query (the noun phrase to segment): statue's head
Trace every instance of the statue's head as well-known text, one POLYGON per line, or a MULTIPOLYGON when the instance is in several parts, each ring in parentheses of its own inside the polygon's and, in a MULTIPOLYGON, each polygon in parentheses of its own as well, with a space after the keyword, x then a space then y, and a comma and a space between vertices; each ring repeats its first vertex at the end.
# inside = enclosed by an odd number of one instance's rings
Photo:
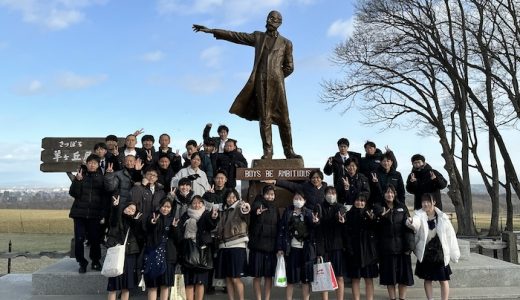
POLYGON ((269 14, 268 14, 266 22, 266 26, 267 30, 272 31, 277 30, 277 29, 282 23, 282 16, 280 12, 272 10, 269 14))

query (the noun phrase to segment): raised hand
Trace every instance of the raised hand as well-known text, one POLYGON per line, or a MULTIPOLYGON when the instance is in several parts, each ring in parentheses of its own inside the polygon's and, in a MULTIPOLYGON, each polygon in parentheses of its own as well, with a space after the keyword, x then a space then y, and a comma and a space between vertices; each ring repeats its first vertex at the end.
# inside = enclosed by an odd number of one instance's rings
POLYGON ((203 147, 203 143, 200 143, 197 147, 197 151, 201 151, 199 150, 203 147))
POLYGON ((437 178, 434 172, 432 171, 430 171, 430 178, 431 180, 435 180, 437 178))
POLYGON ((112 173, 114 171, 113 168, 113 163, 108 163, 107 167, 105 171, 107 173, 112 173))
POLYGON ((113 206, 118 206, 118 205, 120 201, 120 195, 114 195, 113 197, 112 195, 113 203, 112 201, 113 206))
POLYGON ((385 151, 388 152, 392 152, 392 151, 387 144, 385 147, 385 151))
POLYGON ((343 223, 341 224, 345 223, 345 217, 346 213, 344 213, 338 212, 338 219, 339 223, 343 223))
POLYGON ((256 213, 257 215, 261 215, 263 212, 268 210, 268 209, 263 207, 263 205, 261 205, 258 209, 257 207, 256 213))
POLYGON ((141 212, 137 212, 134 217, 135 220, 139 219, 143 214, 141 212))
POLYGON ((370 219, 374 219, 374 215, 373 210, 367 210, 366 213, 370 219))
POLYGON ((208 127, 212 127, 212 123, 207 123, 206 126, 208 127))
POLYGON ((245 202, 243 202, 240 207, 240 209, 243 215, 244 214, 248 214, 250 212, 251 208, 249 203, 245 202))
POLYGON ((218 208, 214 207, 213 206, 212 211, 211 218, 214 219, 216 219, 218 216, 218 208))
POLYGON ((103 225, 105 222, 105 218, 102 218, 99 223, 99 224, 103 225))
POLYGON ((160 215, 161 214, 156 214, 155 211, 152 215, 151 223, 154 224, 156 224, 158 219, 159 219, 160 215))
POLYGON ((150 181, 146 178, 143 178, 142 181, 142 186, 147 186, 149 182, 150 181))
POLYGON ((152 151, 150 150, 145 150, 147 155, 147 161, 152 161, 153 159, 152 155, 152 151))
POLYGON ((349 190, 350 186, 350 184, 348 178, 342 178, 344 186, 345 191, 346 190, 349 190))
POLYGON ((412 172, 410 175, 410 182, 416 182, 417 180, 414 173, 412 172))
POLYGON ((372 182, 378 182, 377 174, 375 173, 371 173, 372 178, 372 182))
POLYGON ((387 207, 383 207, 383 209, 382 216, 383 216, 389 213, 391 210, 390 208, 388 209, 385 208, 387 207))
POLYGON ((214 186, 215 185, 211 185, 211 187, 208 191, 208 192, 213 193, 215 193, 214 186))
POLYGON ((211 29, 209 29, 206 27, 201 25, 193 24, 192 29, 194 30, 192 31, 198 32, 200 31, 206 33, 211 33, 211 29))
POLYGON ((172 226, 175 227, 177 227, 180 220, 179 218, 174 218, 172 222, 172 226))
POLYGON ((314 223, 318 223, 319 221, 318 212, 312 212, 312 222, 314 223))
POLYGON ((118 155, 119 157, 118 145, 115 145, 112 154, 113 152, 113 155, 117 157, 118 155))
POLYGON ((138 171, 142 170, 143 166, 142 160, 139 157, 136 161, 135 165, 135 169, 138 171))
POLYGON ((180 150, 178 149, 176 149, 175 154, 176 157, 179 157, 180 156, 179 152, 180 154, 180 150))
POLYGON ((334 157, 329 157, 328 160, 328 165, 331 166, 332 166, 333 158, 334 157))
POLYGON ((138 136, 143 133, 144 133, 144 128, 143 128, 136 130, 133 135, 137 137, 138 136))
POLYGON ((76 180, 80 181, 83 180, 83 171, 81 167, 80 166, 75 176, 76 180))

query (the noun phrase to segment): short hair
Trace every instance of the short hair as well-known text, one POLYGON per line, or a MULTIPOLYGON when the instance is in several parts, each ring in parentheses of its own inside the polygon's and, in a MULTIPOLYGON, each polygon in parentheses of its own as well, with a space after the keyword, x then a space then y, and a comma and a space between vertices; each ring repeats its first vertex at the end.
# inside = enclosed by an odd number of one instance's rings
POLYGON ((159 138, 160 139, 164 136, 169 137, 167 138, 171 140, 171 137, 168 135, 170 134, 164 133, 160 135, 159 138))
POLYGON ((219 174, 223 174, 226 178, 228 177, 227 172, 223 169, 218 169, 215 173, 215 177, 219 174))
POLYGON ((314 170, 312 170, 309 174, 309 179, 310 179, 316 174, 318 174, 322 181, 324 179, 324 175, 321 170, 317 169, 314 170))
POLYGON ((141 139, 141 142, 148 141, 152 141, 154 144, 155 140, 153 136, 153 135, 146 134, 148 135, 144 135, 141 139))
POLYGON ((178 182, 178 186, 185 185, 187 185, 192 186, 192 182, 189 178, 185 177, 181 178, 178 182))
POLYGON ((233 143, 233 144, 236 148, 237 144, 237 140, 233 139, 229 139, 224 143, 228 144, 226 143, 233 143))
POLYGON ((364 145, 364 149, 365 148, 368 146, 375 148, 376 148, 376 144, 374 142, 370 141, 367 140, 364 145))
POLYGON ((204 140, 204 145, 207 146, 211 146, 215 147, 216 145, 214 140, 210 138, 208 138, 204 140))
POLYGON ((324 191, 324 194, 326 194, 331 191, 335 191, 333 192, 336 193, 336 190, 334 186, 327 186, 324 191))
POLYGON ((271 184, 264 186, 262 189, 262 195, 265 195, 267 192, 272 191, 274 192, 275 191, 275 187, 272 185, 271 184))
POLYGON ((100 157, 98 155, 94 154, 90 154, 87 158, 86 161, 87 163, 93 160, 95 160, 99 165, 100 161, 100 157))
POLYGON ((191 145, 192 146, 197 147, 197 142, 195 140, 191 139, 187 141, 185 146, 186 148, 191 145))
POLYGON ((202 158, 199 152, 195 152, 191 154, 190 159, 191 161, 194 157, 198 156, 200 160, 201 159, 202 161, 202 158))
POLYGON ((236 189, 234 188, 230 188, 226 190, 224 194, 224 199, 226 200, 230 194, 234 194, 237 199, 237 200, 241 200, 240 195, 236 189))
POLYGON ((100 148, 102 148, 106 150, 109 148, 107 147, 106 143, 102 142, 99 143, 96 143, 94 146, 94 151, 95 151, 100 148))
POLYGON ((425 157, 423 155, 419 154, 414 154, 411 158, 411 162, 413 163, 414 161, 421 160, 423 162, 425 162, 425 157))
POLYGON ((367 194, 362 192, 362 194, 361 192, 355 200, 357 200, 367 202, 368 199, 367 194))
POLYGON ((338 146, 343 145, 347 145, 348 148, 350 145, 349 140, 346 138, 340 138, 337 142, 337 144, 338 146))
POLYGON ((159 173, 156 168, 152 167, 148 168, 147 168, 145 172, 145 174, 151 172, 157 173, 155 174, 158 175, 159 173))
POLYGON ((397 192, 395 186, 391 184, 388 184, 384 192, 385 194, 389 189, 395 194, 393 195, 397 196, 397 192))
POLYGON ((223 130, 225 130, 228 134, 229 132, 229 128, 225 125, 221 125, 217 128, 217 132, 219 132, 223 130))
POLYGON ((110 134, 112 135, 107 135, 105 139, 105 142, 112 141, 118 142, 118 137, 115 135, 110 134))
POLYGON ((203 198, 199 195, 194 195, 191 199, 190 204, 194 202, 193 201, 197 200, 201 202, 204 202, 203 198))
POLYGON ((171 204, 170 205, 172 206, 173 209, 173 201, 171 199, 167 198, 163 198, 160 202, 159 208, 160 207, 165 206, 163 205, 167 202, 171 204))
POLYGON ((381 158, 381 161, 386 159, 387 160, 391 160, 389 161, 395 162, 395 158, 392 152, 390 151, 388 151, 384 153, 381 158))
POLYGON ((430 193, 424 193, 421 197, 421 202, 425 201, 432 202, 430 203, 436 202, 435 199, 435 197, 430 193))
POLYGON ((352 163, 354 163, 358 169, 359 167, 359 162, 357 158, 353 157, 349 157, 345 162, 345 166, 347 166, 351 164, 352 163))

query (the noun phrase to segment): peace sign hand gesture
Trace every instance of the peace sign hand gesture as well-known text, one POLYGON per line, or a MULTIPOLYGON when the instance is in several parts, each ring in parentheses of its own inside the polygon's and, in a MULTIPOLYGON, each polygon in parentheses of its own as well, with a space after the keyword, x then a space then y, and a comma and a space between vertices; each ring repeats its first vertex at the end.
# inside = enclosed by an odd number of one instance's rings
POLYGON ((180 220, 179 218, 174 218, 172 222, 172 226, 175 227, 177 227, 180 220))
POLYGON ((378 182, 377 174, 375 173, 371 173, 372 178, 372 182, 374 182, 374 183, 378 182))
POLYGON ((114 171, 113 168, 113 163, 108 163, 107 169, 104 171, 107 173, 112 173, 114 171))
POLYGON ((338 212, 338 219, 339 223, 343 223, 341 224, 345 223, 345 217, 346 213, 344 213, 338 212))
POLYGON ((410 175, 410 182, 416 182, 417 179, 416 178, 414 173, 412 172, 410 175))
POLYGON ((268 210, 268 209, 263 207, 263 205, 261 205, 258 209, 257 207, 256 213, 257 215, 261 215, 263 212, 268 210))
POLYGON ((112 201, 113 205, 114 206, 118 206, 118 205, 120 201, 120 195, 114 195, 113 197, 112 195, 113 203, 112 201))
POLYGON ((150 150, 145 150, 145 151, 147 155, 147 161, 152 161, 153 159, 152 155, 152 151, 150 150))
POLYGON ((328 162, 327 162, 329 166, 332 166, 333 158, 334 157, 329 157, 328 160, 328 162))
POLYGON ((213 206, 211 217, 212 219, 216 219, 218 216, 218 208, 214 207, 213 206))
POLYGON ((155 225, 156 224, 158 219, 159 219, 160 215, 160 214, 153 213, 151 221, 152 222, 150 223, 155 225))
POLYGON ((432 171, 430 171, 430 178, 431 180, 435 180, 437 178, 434 172, 432 171))
POLYGON ((319 213, 317 212, 312 212, 312 222, 316 224, 317 223, 319 223, 319 219, 320 220, 318 216, 319 213))
POLYGON ((80 181, 83 180, 83 171, 81 167, 80 166, 75 176, 76 180, 80 181))
POLYGON ((348 178, 342 178, 344 186, 345 191, 346 190, 349 190, 350 186, 350 184, 348 178))
POLYGON ((175 187, 171 187, 170 191, 170 195, 173 196, 175 196, 176 190, 176 188, 175 187))
POLYGON ((391 211, 390 207, 389 209, 386 209, 386 207, 383 207, 383 211, 381 215, 384 216, 390 212, 391 211))

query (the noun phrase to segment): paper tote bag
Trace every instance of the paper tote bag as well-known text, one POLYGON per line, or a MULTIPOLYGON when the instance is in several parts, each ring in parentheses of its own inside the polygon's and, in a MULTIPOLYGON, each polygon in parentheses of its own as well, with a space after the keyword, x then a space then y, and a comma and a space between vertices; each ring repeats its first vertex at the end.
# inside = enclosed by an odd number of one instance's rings
POLYGON ((311 283, 311 287, 313 292, 332 291, 338 288, 338 285, 331 263, 329 262, 324 263, 322 260, 313 266, 314 276, 313 282, 311 283))
POLYGON ((101 269, 101 274, 107 277, 115 277, 123 274, 125 257, 125 249, 129 231, 127 231, 126 237, 123 245, 118 245, 108 248, 102 270, 101 269))
POLYGON ((279 287, 286 287, 287 285, 286 269, 284 257, 285 256, 282 255, 278 256, 276 268, 275 273, 275 279, 274 286, 279 287))

